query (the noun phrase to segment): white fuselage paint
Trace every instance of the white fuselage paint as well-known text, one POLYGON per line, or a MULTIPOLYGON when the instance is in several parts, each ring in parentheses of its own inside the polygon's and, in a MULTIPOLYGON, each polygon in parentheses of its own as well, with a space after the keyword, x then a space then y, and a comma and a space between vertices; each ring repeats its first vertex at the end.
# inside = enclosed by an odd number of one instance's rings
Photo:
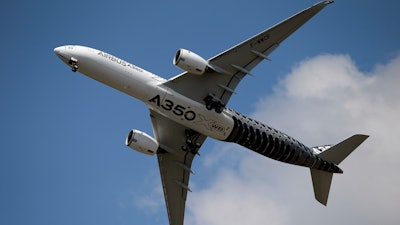
POLYGON ((174 121, 180 124, 205 135, 218 140, 225 140, 231 132, 233 127, 233 120, 227 111, 221 113, 217 113, 206 109, 205 105, 186 97, 162 84, 167 80, 158 76, 105 52, 88 47, 67 45, 59 47, 55 49, 56 54, 68 65, 71 58, 77 59, 78 71, 89 77, 140 100, 144 102, 149 108, 174 121))

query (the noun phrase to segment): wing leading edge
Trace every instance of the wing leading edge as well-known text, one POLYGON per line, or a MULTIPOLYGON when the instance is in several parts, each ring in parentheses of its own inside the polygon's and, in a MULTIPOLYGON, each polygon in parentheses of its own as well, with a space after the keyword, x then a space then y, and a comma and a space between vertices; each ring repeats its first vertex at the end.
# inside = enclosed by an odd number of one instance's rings
POLYGON ((270 28, 231 48, 208 60, 211 67, 214 68, 215 72, 207 72, 201 76, 186 72, 171 79, 165 83, 165 85, 198 102, 204 103, 203 99, 210 94, 217 97, 224 105, 226 105, 240 81, 249 73, 256 66, 263 60, 269 60, 268 56, 289 36, 315 15, 327 5, 333 2, 329 0, 320 2, 300 12, 270 28))

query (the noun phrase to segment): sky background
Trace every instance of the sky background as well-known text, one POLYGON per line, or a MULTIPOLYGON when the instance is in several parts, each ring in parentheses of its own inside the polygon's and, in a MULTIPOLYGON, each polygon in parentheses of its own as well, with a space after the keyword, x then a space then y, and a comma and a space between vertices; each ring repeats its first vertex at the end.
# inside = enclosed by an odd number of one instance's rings
MULTIPOLYGON (((131 150, 124 145, 125 137, 132 128, 152 134, 149 112, 143 103, 71 70, 52 53, 55 47, 68 44, 85 45, 106 51, 165 78, 170 78, 182 72, 171 63, 177 48, 190 49, 205 58, 209 58, 317 2, 313 0, 261 0, 232 1, 224 0, 182 1, 76 1, 0 1, 0 66, 0 224, 14 225, 115 224, 121 225, 140 224, 145 225, 168 224, 156 157, 150 157, 131 150)), ((341 164, 344 174, 334 176, 328 206, 324 207, 315 201, 308 169, 281 163, 260 156, 237 145, 207 139, 193 165, 196 174, 191 177, 190 185, 193 192, 188 195, 185 223, 194 225, 253 224, 293 225, 298 224, 399 224, 400 194, 400 170, 398 137, 400 133, 400 29, 400 2, 396 0, 375 1, 355 0, 339 0, 328 6, 289 38, 270 55, 273 61, 263 62, 253 71, 254 77, 248 77, 242 81, 228 106, 278 129, 311 146, 336 143, 356 133, 372 135, 360 148, 341 164)))

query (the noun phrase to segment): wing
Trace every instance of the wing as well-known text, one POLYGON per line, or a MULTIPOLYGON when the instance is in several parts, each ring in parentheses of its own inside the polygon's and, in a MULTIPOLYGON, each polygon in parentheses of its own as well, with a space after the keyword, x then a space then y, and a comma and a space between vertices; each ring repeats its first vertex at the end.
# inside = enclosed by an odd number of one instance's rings
POLYGON ((191 191, 188 186, 190 174, 192 173, 191 167, 192 161, 201 145, 207 137, 197 133, 183 126, 178 124, 171 120, 151 110, 150 113, 154 134, 160 146, 161 150, 157 154, 164 194, 170 225, 182 225, 184 220, 185 205, 187 193, 187 191, 191 191), (181 149, 183 145, 185 150, 181 149))
POLYGON ((235 89, 244 76, 251 73, 249 72, 264 59, 268 60, 268 55, 279 46, 279 44, 315 15, 327 5, 334 1, 323 1, 308 8, 270 28, 233 47, 209 60, 209 65, 215 71, 206 73, 202 75, 196 75, 186 72, 171 79, 164 84, 169 87, 194 100, 203 104, 204 98, 210 94, 214 96, 224 105, 228 102, 235 89))

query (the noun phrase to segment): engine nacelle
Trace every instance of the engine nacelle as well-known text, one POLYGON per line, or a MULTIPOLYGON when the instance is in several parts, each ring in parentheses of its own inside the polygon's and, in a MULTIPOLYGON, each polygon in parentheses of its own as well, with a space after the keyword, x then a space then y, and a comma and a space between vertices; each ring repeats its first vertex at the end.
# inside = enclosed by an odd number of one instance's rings
POLYGON ((198 55, 188 50, 184 49, 179 49, 176 53, 173 62, 173 64, 182 69, 186 71, 197 75, 201 75, 205 73, 207 71, 208 67, 208 61, 204 59, 198 55))
POLYGON ((137 130, 131 130, 127 136, 125 144, 132 149, 137 151, 148 155, 152 155, 156 154, 159 146, 158 142, 153 138, 149 135, 141 131, 137 130))

